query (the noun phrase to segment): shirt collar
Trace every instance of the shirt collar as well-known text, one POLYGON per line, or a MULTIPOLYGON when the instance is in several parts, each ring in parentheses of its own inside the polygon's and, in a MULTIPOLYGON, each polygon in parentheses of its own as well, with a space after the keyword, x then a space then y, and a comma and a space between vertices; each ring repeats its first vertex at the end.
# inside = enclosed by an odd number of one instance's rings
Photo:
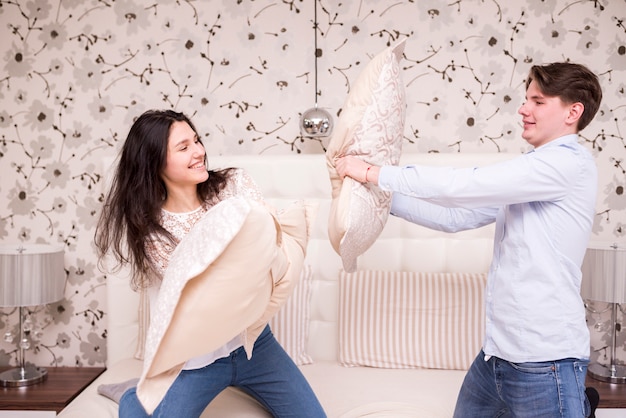
POLYGON ((578 134, 568 134, 563 136, 562 136, 553 140, 534 149, 533 151, 539 151, 542 149, 551 147, 556 146, 570 146, 574 145, 578 143, 578 134))

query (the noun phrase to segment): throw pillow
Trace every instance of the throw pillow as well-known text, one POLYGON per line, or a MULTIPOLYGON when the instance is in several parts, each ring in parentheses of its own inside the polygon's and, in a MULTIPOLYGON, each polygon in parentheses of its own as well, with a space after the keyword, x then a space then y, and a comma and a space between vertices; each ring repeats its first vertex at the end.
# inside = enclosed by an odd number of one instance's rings
POLYGON ((390 212, 391 194, 371 184, 363 184, 350 178, 341 179, 337 174, 334 163, 337 157, 348 155, 356 156, 371 164, 380 165, 398 165, 401 153, 406 110, 405 92, 399 62, 403 55, 406 38, 397 44, 386 49, 373 58, 362 71, 353 86, 345 102, 338 122, 328 146, 326 157, 332 188, 332 200, 328 228, 330 241, 336 252, 341 256, 344 269, 349 272, 356 270, 356 259, 370 247, 382 231, 390 212))
POLYGON ((340 362, 346 366, 367 366, 385 368, 423 368, 467 370, 481 348, 484 334, 484 290, 487 275, 483 273, 424 273, 362 270, 355 273, 340 272, 340 307, 339 317, 340 339, 340 362))
MULTIPOLYGON (((308 265, 303 267, 300 279, 295 286, 293 293, 283 307, 269 323, 275 336, 296 364, 301 365, 314 363, 312 359, 305 349, 308 336, 309 305, 311 291, 312 269, 308 265)), ((138 312, 138 339, 134 357, 139 360, 144 360, 145 342, 150 323, 150 300, 147 290, 141 288, 138 312)), ((306 208, 309 219, 304 227, 309 227, 318 207, 312 207, 310 203, 303 203, 306 208)), ((290 208, 278 212, 278 216, 284 219, 283 211, 290 212, 290 208)), ((302 231, 298 233, 310 235, 310 231, 302 231)))
POLYGON ((278 217, 268 208, 241 198, 229 198, 215 205, 180 242, 171 257, 162 282, 146 339, 144 367, 137 389, 138 398, 148 413, 153 412, 188 359, 213 351, 239 334, 244 333, 243 345, 250 357, 253 344, 265 324, 284 303, 300 276, 310 231, 309 225, 312 219, 311 207, 302 202, 296 203, 278 217))
POLYGON ((143 288, 139 290, 140 296, 138 310, 138 329, 137 344, 134 357, 139 360, 144 360, 145 342, 147 331, 149 327, 150 317, 149 313, 150 309, 149 298, 147 290, 143 288))
POLYGON ((306 350, 306 346, 308 339, 310 313, 309 308, 310 304, 312 273, 312 269, 310 265, 305 265, 302 271, 302 275, 292 294, 285 304, 276 314, 271 320, 269 324, 275 337, 296 364, 301 365, 312 364, 313 360, 306 350))

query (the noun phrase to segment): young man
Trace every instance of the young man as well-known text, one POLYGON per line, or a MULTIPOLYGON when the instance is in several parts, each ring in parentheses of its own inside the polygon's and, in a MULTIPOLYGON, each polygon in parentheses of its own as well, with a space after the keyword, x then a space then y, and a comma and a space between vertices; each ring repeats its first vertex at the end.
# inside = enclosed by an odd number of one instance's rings
POLYGON ((509 161, 478 168, 457 169, 420 166, 372 166, 355 157, 342 157, 335 162, 340 177, 349 176, 358 181, 374 183, 393 194, 391 213, 412 222, 435 229, 451 232, 474 228, 495 222, 494 252, 486 289, 486 326, 483 347, 466 374, 457 402, 454 417, 587 417, 592 413, 585 391, 585 379, 589 356, 590 344, 583 303, 580 295, 581 265, 591 232, 595 211, 597 184, 597 170, 593 157, 578 141, 578 132, 588 125, 598 110, 602 95, 597 76, 582 65, 570 63, 555 63, 531 68, 526 84, 526 100, 519 109, 523 125, 522 137, 533 147, 531 151, 509 161))

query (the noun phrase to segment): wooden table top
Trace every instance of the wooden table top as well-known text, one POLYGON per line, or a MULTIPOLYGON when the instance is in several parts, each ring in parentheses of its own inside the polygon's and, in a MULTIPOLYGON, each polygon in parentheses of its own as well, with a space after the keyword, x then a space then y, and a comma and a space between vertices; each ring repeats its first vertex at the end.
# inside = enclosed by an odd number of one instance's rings
MULTIPOLYGON (((19 387, 0 387, 0 410, 53 410, 58 413, 68 404, 87 386, 106 370, 104 367, 46 367, 48 375, 44 381, 32 385, 19 387)), ((1 367, 0 372, 12 368, 10 367, 1 367)))
POLYGON ((600 399, 599 408, 626 408, 626 384, 610 383, 597 380, 587 375, 586 382, 586 387, 592 387, 599 391, 600 399))

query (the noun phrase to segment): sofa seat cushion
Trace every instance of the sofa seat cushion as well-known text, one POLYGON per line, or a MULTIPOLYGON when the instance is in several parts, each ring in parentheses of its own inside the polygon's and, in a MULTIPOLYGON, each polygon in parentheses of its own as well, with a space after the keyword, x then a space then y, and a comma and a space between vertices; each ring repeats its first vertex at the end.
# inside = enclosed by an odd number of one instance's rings
POLYGON ((428 418, 443 418, 448 416, 442 412, 440 407, 434 410, 403 402, 377 402, 367 404, 356 408, 341 416, 340 418, 417 418, 421 417, 428 418))
MULTIPOLYGON (((452 417, 455 400, 465 375, 465 371, 453 370, 410 369, 382 369, 366 367, 344 367, 335 362, 322 361, 300 367, 322 404, 329 418, 384 417, 403 417, 411 411, 422 411, 415 418, 424 417, 433 418, 452 417)), ((97 393, 97 387, 102 384, 109 384, 122 382, 140 375, 142 368, 142 362, 134 358, 121 361, 110 367, 89 386, 66 408, 60 413, 59 418, 84 418, 87 410, 90 418, 110 418, 117 417, 118 404, 97 393)), ((270 414, 251 397, 235 388, 228 388, 217 397, 207 408, 201 418, 235 417, 240 418, 271 418, 270 414)))
POLYGON ((416 418, 423 417, 433 418, 452 417, 456 399, 466 372, 461 370, 405 369, 386 369, 366 367, 343 367, 336 362, 318 361, 313 364, 300 367, 318 397, 328 416, 334 418, 370 417, 369 413, 373 417, 403 417, 402 413, 414 408, 422 413, 412 416, 416 418), (390 411, 390 408, 397 408, 397 415, 390 411))

